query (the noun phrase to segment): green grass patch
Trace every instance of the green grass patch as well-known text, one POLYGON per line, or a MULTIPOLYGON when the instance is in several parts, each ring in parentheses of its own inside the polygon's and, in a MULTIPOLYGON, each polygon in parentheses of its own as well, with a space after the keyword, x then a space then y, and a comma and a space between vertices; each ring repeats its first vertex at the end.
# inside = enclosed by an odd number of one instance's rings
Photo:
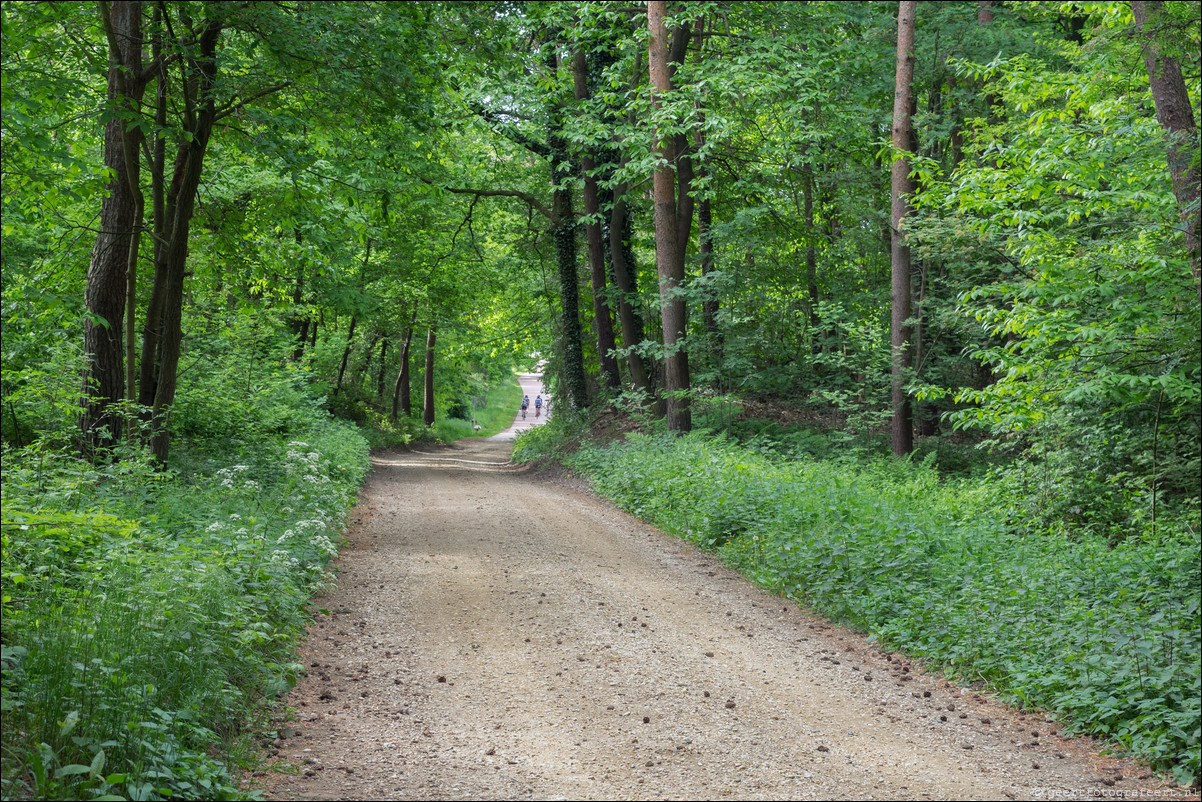
POLYGON ((1114 546, 1105 540, 1023 535, 1012 500, 982 480, 943 481, 929 463, 883 460, 858 466, 829 460, 789 459, 749 450, 727 439, 695 434, 684 437, 638 434, 608 446, 585 445, 567 462, 591 477, 598 491, 635 515, 718 553, 765 587, 865 632, 964 681, 983 681, 1010 699, 1054 712, 1077 731, 1113 739, 1188 785, 1198 779, 1202 708, 1198 557, 1200 544, 1197 526, 1181 526, 1153 540, 1134 539, 1114 546))
POLYGON ((433 426, 435 437, 441 442, 449 442, 468 437, 490 437, 509 427, 512 423, 522 397, 522 391, 516 375, 511 374, 495 386, 484 397, 484 406, 474 411, 473 420, 445 417, 436 420, 433 426), (481 429, 474 429, 477 424, 481 429))

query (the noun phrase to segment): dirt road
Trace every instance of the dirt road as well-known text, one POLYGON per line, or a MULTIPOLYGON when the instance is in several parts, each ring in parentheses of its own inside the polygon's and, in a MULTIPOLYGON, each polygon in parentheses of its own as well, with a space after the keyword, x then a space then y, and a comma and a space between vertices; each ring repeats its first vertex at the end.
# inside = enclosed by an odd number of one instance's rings
POLYGON ((339 578, 317 602, 331 613, 316 622, 301 655, 308 671, 288 701, 297 714, 277 742, 281 764, 298 764, 301 774, 259 776, 268 799, 1031 799, 1112 797, 1122 790, 1185 798, 1128 763, 1099 757, 1091 740, 1065 740, 1041 715, 1012 711, 922 672, 920 667, 749 585, 713 559, 618 512, 562 479, 553 481, 508 465, 511 443, 478 441, 378 456, 338 566, 339 578))

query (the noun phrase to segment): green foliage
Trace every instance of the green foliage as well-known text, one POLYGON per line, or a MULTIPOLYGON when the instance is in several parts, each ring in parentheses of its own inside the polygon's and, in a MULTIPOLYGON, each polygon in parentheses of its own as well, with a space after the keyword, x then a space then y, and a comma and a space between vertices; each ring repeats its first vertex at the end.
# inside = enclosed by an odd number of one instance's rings
POLYGON ((1183 246, 1177 205, 1171 191, 1166 146, 1153 111, 1145 74, 1122 8, 1098 6, 1090 47, 1059 42, 1044 59, 1026 55, 956 66, 960 76, 985 83, 1005 107, 1005 116, 979 121, 972 149, 978 158, 966 160, 950 175, 927 174, 928 188, 916 198, 921 211, 912 228, 917 253, 934 262, 961 265, 960 274, 943 277, 941 286, 955 296, 954 312, 977 327, 965 350, 988 371, 983 381, 931 374, 914 385, 920 397, 954 400, 947 417, 958 428, 982 429, 1024 457, 1009 477, 1012 486, 1023 484, 1038 527, 1084 530, 1115 542, 1154 527, 1157 516, 1197 506, 1202 426, 1202 354, 1197 333, 1202 323, 1196 280, 1183 246))
POLYGON ((585 445, 567 463, 592 477, 596 488, 628 511, 720 554, 765 586, 941 667, 967 681, 985 680, 1006 695, 1065 717, 1074 729, 1114 739, 1189 784, 1199 775, 1200 680, 1199 531, 1196 511, 1161 527, 1157 536, 1111 545, 1104 539, 1023 532, 1024 513, 997 484, 979 480, 942 481, 929 463, 883 460, 857 467, 842 461, 790 460, 747 450, 727 440, 698 433, 685 437, 635 435, 606 447, 585 445))
POLYGON ((573 410, 556 402, 554 414, 542 425, 532 427, 521 432, 516 439, 512 457, 513 462, 525 463, 562 456, 574 450, 588 432, 592 417, 585 411, 573 410))
POLYGON ((168 468, 152 471, 146 453, 133 447, 96 466, 40 441, 22 449, 4 448, 0 535, 2 546, 4 761, 2 779, 4 797, 69 798, 112 795, 135 799, 242 797, 227 755, 252 710, 289 690, 302 668, 293 662, 294 648, 307 623, 307 602, 336 550, 342 518, 353 504, 367 467, 367 445, 351 425, 329 418, 296 375, 237 324, 197 345, 193 387, 204 391, 181 394, 174 412, 180 443, 168 468), (235 429, 213 426, 211 417, 237 422, 235 429))

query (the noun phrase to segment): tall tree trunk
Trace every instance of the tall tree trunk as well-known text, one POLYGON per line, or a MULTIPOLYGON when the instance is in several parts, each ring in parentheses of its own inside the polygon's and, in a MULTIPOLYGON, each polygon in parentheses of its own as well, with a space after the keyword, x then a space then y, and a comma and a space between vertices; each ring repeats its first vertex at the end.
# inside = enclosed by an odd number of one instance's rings
MULTIPOLYGON (((168 235, 166 205, 166 137, 162 132, 166 131, 168 69, 161 64, 156 87, 156 109, 155 118, 157 131, 154 141, 151 158, 152 233, 152 263, 155 270, 142 333, 142 346, 137 389, 129 388, 129 396, 148 409, 153 403, 158 372, 158 346, 161 331, 162 297, 165 280, 159 273, 161 265, 165 264, 163 252, 168 235)), ((158 55, 162 53, 162 6, 156 5, 153 17, 156 29, 152 52, 158 55)))
MULTIPOLYGON (((340 389, 353 345, 353 341, 357 319, 357 314, 352 314, 352 318, 349 331, 342 358, 341 364, 333 394, 337 395, 340 389)), ((365 279, 367 267, 370 262, 373 242, 372 238, 367 238, 364 253, 364 257, 360 269, 358 284, 360 290, 365 279)), ((367 349, 369 354, 374 345, 374 339, 367 349)))
POLYGON ((626 189, 625 185, 615 189, 609 229, 610 258, 618 293, 618 308, 623 342, 627 352, 627 363, 629 378, 634 389, 650 392, 648 369, 644 357, 636 348, 644 339, 644 322, 635 305, 638 299, 637 282, 637 272, 630 240, 631 228, 627 204, 624 197, 626 189))
MULTIPOLYGON (((717 293, 712 281, 716 270, 713 243, 711 199, 707 196, 698 203, 698 250, 701 261, 701 275, 707 279, 706 290, 702 306, 705 329, 710 342, 712 362, 716 369, 721 365, 724 347, 722 332, 718 323, 720 307, 717 293)), ((705 169, 699 167, 698 178, 705 178, 705 169)))
POLYGON ((895 153, 892 169, 891 236, 892 289, 891 341, 892 345, 892 450, 898 456, 909 454, 913 448, 913 432, 911 408, 905 387, 908 372, 912 364, 910 334, 907 322, 910 316, 911 292, 911 267, 910 248, 905 244, 903 228, 907 207, 907 200, 913 189, 909 174, 909 160, 897 155, 909 151, 911 142, 911 116, 914 61, 913 50, 916 0, 903 0, 899 3, 895 98, 893 112, 892 143, 895 153))
POLYGON ((151 454, 162 464, 166 464, 169 448, 169 422, 167 417, 176 392, 178 363, 182 341, 182 308, 190 226, 203 167, 203 161, 216 117, 215 90, 217 72, 216 47, 223 25, 212 19, 201 28, 194 43, 193 54, 180 63, 184 74, 186 133, 179 143, 164 212, 164 240, 155 267, 155 280, 143 338, 141 399, 152 406, 151 454))
POLYGON ((342 357, 335 387, 332 394, 336 396, 339 393, 353 345, 353 340, 357 323, 357 315, 352 315, 348 333, 347 340, 342 357))
MULTIPOLYGON (((679 237, 680 225, 675 194, 675 175, 672 166, 675 161, 674 143, 668 134, 656 132, 654 151, 658 164, 653 177, 654 215, 657 270, 660 284, 661 316, 665 355, 664 376, 668 430, 675 432, 688 432, 691 428, 691 411, 687 394, 690 388, 688 361, 684 340, 687 326, 687 310, 679 289, 684 279, 679 237)), ((658 109, 663 96, 672 91, 669 69, 669 51, 665 22, 666 0, 651 0, 648 4, 649 64, 653 108, 658 109)))
MULTIPOLYGON (((563 377, 568 403, 572 409, 582 409, 588 405, 588 393, 583 361, 582 333, 580 324, 575 235, 576 221, 572 209, 571 189, 566 185, 572 171, 559 117, 563 109, 557 105, 553 110, 553 118, 548 131, 552 190, 551 227, 555 248, 561 299, 561 308, 563 377)), ((551 55, 549 66, 553 70, 557 68, 556 56, 551 55)))
MULTIPOLYGON (((289 323, 295 340, 295 346, 291 357, 292 361, 298 361, 303 357, 309 323, 309 317, 293 311, 290 315, 289 323)), ((303 259, 299 258, 296 261, 296 280, 294 285, 292 301, 294 310, 299 308, 304 299, 304 288, 305 272, 303 259)), ((303 234, 298 227, 294 232, 294 239, 299 247, 303 241, 303 234)))
MULTIPOLYGON (((154 30, 151 53, 155 69, 156 90, 155 111, 156 130, 150 155, 152 219, 152 264, 157 264, 161 255, 164 227, 165 183, 164 178, 166 143, 165 137, 167 113, 167 69, 163 60, 162 5, 155 5, 152 14, 152 23, 154 30)), ((126 394, 130 401, 140 401, 137 364, 137 254, 133 253, 127 273, 127 290, 125 339, 126 367, 126 394)), ((144 210, 144 198, 141 203, 144 210)))
POLYGON ((100 9, 109 47, 108 98, 117 113, 105 124, 104 159, 113 176, 101 206, 100 229, 91 252, 85 288, 85 303, 89 314, 84 323, 84 349, 90 360, 84 375, 84 399, 80 417, 81 449, 89 454, 121 437, 122 420, 108 410, 111 404, 124 399, 126 378, 123 330, 131 271, 136 275, 137 245, 140 234, 142 206, 138 147, 142 138, 136 129, 128 130, 125 115, 138 114, 147 81, 142 75, 142 7, 140 2, 101 2, 100 9))
POLYGON ((400 364, 398 374, 394 386, 391 414, 391 419, 395 422, 398 418, 398 403, 406 416, 412 416, 410 377, 410 353, 412 338, 416 316, 416 311, 405 331, 402 346, 400 350, 400 364))
MULTIPOLYGON (((652 389, 647 360, 638 347, 646 338, 645 325, 639 310, 640 303, 637 284, 638 270, 631 242, 631 223, 626 197, 629 187, 625 183, 610 186, 610 215, 608 227, 608 247, 618 305, 618 314, 626 356, 629 378, 632 388, 649 395, 652 389)), ((635 51, 635 60, 630 79, 630 90, 636 89, 641 79, 641 51, 635 51)), ((637 122, 635 111, 631 109, 626 115, 626 123, 633 128, 637 122)), ((628 157, 617 157, 615 149, 614 159, 622 169, 628 164, 628 157)), ((611 114, 606 117, 608 123, 616 126, 620 123, 617 114, 611 114)), ((603 51, 603 56, 611 65, 614 60, 612 51, 603 51)))
POLYGON ((423 403, 423 421, 426 426, 432 426, 435 420, 434 375, 434 366, 436 335, 436 324, 431 324, 428 329, 425 359, 423 403))
POLYGON ((377 402, 382 405, 384 400, 386 363, 386 359, 389 343, 388 338, 383 338, 381 344, 376 392, 377 402))
POLYGON ((803 178, 803 195, 804 215, 807 237, 807 243, 805 251, 805 258, 811 337, 815 336, 819 322, 817 311, 819 300, 816 261, 816 242, 818 235, 814 212, 814 168, 812 161, 804 167, 803 178))
MULTIPOLYGON (((581 170, 584 182, 583 192, 586 220, 585 226, 593 303, 595 326, 602 384, 612 389, 620 389, 621 383, 617 360, 613 353, 616 348, 611 311, 606 298, 606 270, 600 217, 601 213, 597 183, 595 173, 596 161, 590 152, 581 156, 581 170)), ((589 98, 586 58, 583 52, 577 52, 573 59, 574 96, 578 102, 589 98)))
POLYGON ((1164 3, 1159 0, 1133 0, 1132 6, 1135 22, 1141 33, 1143 55, 1159 123, 1168 135, 1168 161, 1173 189, 1184 227, 1187 253, 1198 289, 1202 294, 1202 267, 1200 263, 1199 214, 1200 174, 1196 158, 1198 146, 1197 129, 1189 95, 1177 60, 1163 54, 1155 39, 1155 26, 1158 18, 1165 13, 1164 3))

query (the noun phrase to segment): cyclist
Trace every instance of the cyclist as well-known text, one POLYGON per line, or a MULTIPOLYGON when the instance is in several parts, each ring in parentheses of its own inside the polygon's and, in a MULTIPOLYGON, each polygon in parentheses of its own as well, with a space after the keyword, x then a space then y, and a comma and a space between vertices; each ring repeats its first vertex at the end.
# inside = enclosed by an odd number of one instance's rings
POLYGON ((526 417, 526 416, 530 401, 528 395, 525 395, 522 400, 521 405, 521 414, 523 421, 526 417))
POLYGON ((536 409, 536 418, 541 415, 541 411, 543 404, 543 400, 541 396, 542 395, 538 395, 535 400, 534 404, 536 409))

